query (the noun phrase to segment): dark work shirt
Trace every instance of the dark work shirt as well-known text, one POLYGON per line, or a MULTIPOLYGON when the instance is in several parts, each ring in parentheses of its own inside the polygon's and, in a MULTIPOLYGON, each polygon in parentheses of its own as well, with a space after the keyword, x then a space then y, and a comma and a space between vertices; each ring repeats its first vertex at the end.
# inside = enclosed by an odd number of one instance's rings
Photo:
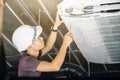
MULTIPOLYGON (((18 77, 40 77, 41 73, 42 72, 36 71, 36 70, 39 64, 40 64, 40 60, 39 60, 36 58, 27 54, 26 52, 20 59, 19 62, 18 75, 18 77)), ((41 52, 41 51, 40 50, 40 52, 41 52)))

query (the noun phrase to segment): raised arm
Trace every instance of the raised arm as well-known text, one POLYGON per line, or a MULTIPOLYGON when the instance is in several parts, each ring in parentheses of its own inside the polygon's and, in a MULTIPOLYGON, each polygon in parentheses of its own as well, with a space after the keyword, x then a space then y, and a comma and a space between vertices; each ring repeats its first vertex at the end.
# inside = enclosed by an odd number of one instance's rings
POLYGON ((68 45, 69 46, 73 40, 72 32, 71 34, 70 32, 66 34, 64 38, 64 40, 59 51, 57 55, 52 62, 42 61, 40 61, 40 63, 37 68, 36 70, 39 71, 45 72, 54 71, 58 71, 61 67, 64 61, 67 49, 68 45))
POLYGON ((63 21, 61 21, 59 16, 58 13, 57 11, 55 23, 53 27, 52 28, 50 35, 46 43, 46 45, 42 50, 42 55, 46 54, 47 52, 51 50, 56 40, 58 27, 62 24, 60 23, 63 23, 63 21))

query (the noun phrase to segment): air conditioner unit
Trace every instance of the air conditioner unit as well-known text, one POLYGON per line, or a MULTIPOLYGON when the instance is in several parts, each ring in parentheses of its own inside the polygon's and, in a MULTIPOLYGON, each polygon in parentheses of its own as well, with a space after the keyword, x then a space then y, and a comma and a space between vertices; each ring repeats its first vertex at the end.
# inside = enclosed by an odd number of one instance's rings
POLYGON ((69 30, 73 33, 74 39, 75 42, 82 54, 88 62, 98 63, 107 64, 116 63, 120 63, 120 0, 64 0, 59 4, 57 6, 58 10, 60 15, 64 22, 68 30, 69 30))

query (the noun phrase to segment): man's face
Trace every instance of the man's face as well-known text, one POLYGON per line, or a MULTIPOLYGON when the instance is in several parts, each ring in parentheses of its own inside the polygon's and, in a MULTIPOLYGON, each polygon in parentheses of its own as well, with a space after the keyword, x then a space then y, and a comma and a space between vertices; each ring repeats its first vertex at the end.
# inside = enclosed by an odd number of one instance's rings
POLYGON ((38 50, 42 49, 42 47, 43 49, 45 45, 44 44, 44 38, 42 37, 38 37, 33 44, 35 49, 38 50))

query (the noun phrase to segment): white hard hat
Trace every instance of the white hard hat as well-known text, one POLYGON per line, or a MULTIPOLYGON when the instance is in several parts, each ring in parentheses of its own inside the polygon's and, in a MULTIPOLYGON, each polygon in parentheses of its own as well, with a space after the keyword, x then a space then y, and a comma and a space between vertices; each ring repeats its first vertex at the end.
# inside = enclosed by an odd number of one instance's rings
POLYGON ((27 48, 31 45, 34 40, 35 39, 42 33, 42 29, 41 26, 31 27, 33 26, 27 25, 23 25, 19 27, 14 31, 12 38, 12 40, 14 44, 18 50, 19 51, 23 51, 27 50, 27 48))

